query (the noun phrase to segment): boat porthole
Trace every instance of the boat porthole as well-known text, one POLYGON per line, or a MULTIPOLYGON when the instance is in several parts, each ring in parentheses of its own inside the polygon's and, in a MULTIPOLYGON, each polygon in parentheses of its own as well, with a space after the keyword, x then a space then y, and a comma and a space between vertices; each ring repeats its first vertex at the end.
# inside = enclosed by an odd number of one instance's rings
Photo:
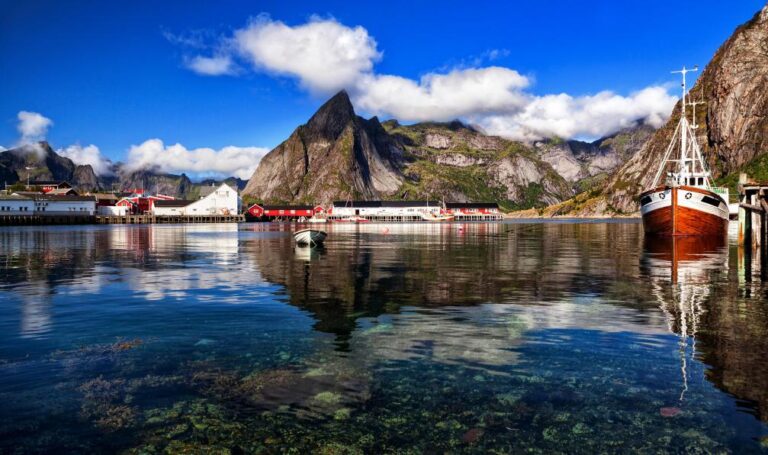
POLYGON ((691 199, 692 195, 692 193, 688 192, 687 194, 686 192, 685 198, 687 199, 691 199))
POLYGON ((659 197, 660 199, 664 199, 665 197, 665 193, 659 193, 659 197))

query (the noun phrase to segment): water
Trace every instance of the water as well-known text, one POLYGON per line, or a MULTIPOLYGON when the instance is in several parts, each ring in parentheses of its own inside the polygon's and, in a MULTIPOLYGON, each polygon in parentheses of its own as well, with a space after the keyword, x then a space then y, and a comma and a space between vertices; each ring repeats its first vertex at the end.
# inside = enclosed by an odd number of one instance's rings
POLYGON ((3 228, 0 238, 0 453, 194 452, 237 453, 293 451, 297 453, 585 452, 768 452, 768 312, 764 288, 749 269, 740 268, 738 247, 700 242, 644 242, 640 223, 523 223, 481 224, 326 226, 330 236, 323 250, 295 249, 289 226, 276 224, 3 228))

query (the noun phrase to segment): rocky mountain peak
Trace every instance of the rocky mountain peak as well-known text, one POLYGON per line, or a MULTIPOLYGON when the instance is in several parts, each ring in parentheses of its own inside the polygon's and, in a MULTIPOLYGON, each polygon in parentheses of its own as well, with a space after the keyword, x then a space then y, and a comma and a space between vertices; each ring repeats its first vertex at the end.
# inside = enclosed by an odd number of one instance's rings
POLYGON ((338 138, 348 124, 355 119, 356 116, 349 96, 345 90, 341 90, 319 108, 317 112, 311 117, 306 126, 310 134, 331 140, 338 138))

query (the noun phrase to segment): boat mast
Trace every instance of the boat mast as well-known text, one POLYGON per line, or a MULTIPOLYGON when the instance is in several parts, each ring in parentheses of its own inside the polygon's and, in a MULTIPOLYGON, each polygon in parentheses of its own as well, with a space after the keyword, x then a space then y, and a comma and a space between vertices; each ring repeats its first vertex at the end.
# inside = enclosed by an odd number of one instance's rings
POLYGON ((672 71, 673 74, 682 74, 682 97, 681 118, 680 123, 681 147, 679 159, 678 177, 684 172, 688 171, 688 162, 691 161, 688 157, 688 137, 687 133, 686 100, 687 96, 686 75, 689 72, 694 72, 698 71, 698 64, 693 69, 689 69, 684 66, 680 71, 672 71))

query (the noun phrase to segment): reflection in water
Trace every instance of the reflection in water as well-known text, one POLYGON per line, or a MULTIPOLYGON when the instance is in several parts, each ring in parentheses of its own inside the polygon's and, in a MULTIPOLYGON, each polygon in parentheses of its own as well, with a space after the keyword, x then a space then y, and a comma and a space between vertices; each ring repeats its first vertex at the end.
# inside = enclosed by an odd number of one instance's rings
POLYGON ((679 334, 679 347, 682 383, 679 401, 683 402, 688 386, 689 375, 688 366, 696 352, 697 332, 710 295, 711 283, 718 280, 713 274, 728 273, 728 251, 725 247, 725 238, 721 236, 709 237, 665 237, 646 237, 644 242, 645 252, 644 261, 653 289, 653 293, 666 317, 669 330, 679 334))
POLYGON ((767 316, 761 283, 741 283, 728 246, 691 239, 644 241, 639 223, 616 223, 412 224, 329 225, 324 248, 295 248, 291 233, 295 226, 278 224, 228 225, 56 227, 0 230, 0 445, 0 452, 22 447, 41 452, 188 451, 279 452, 294 448, 302 452, 469 451, 522 452, 534 447, 546 452, 571 447, 590 453, 618 451, 763 451, 768 417, 767 316))

